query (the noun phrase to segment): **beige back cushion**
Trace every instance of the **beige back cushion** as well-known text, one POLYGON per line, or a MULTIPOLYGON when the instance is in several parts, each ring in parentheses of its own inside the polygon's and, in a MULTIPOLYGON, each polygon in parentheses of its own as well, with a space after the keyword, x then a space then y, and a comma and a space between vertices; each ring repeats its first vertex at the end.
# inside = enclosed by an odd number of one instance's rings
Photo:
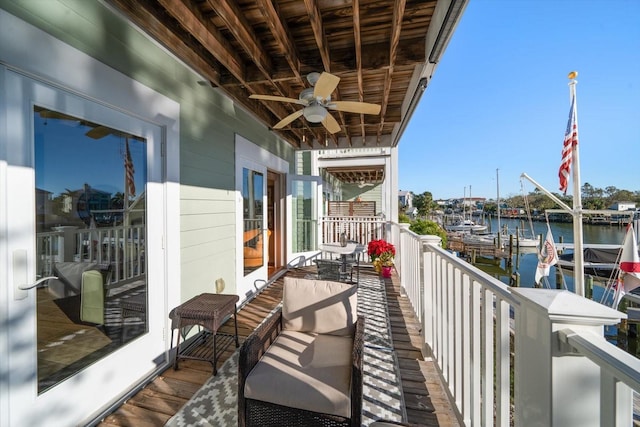
POLYGON ((299 278, 285 277, 284 281, 282 310, 283 316, 283 328, 287 330, 344 336, 353 336, 357 314, 357 300, 356 287, 346 283, 299 278))

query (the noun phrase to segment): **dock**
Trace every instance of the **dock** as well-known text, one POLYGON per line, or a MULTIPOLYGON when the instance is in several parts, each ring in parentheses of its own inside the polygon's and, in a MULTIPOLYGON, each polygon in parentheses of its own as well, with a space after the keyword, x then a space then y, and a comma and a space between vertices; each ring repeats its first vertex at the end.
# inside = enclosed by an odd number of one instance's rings
POLYGON ((493 258, 497 260, 508 258, 510 257, 509 252, 492 245, 467 243, 464 242, 461 236, 453 235, 449 235, 447 239, 447 245, 449 250, 460 253, 462 257, 472 260, 479 256, 493 258))

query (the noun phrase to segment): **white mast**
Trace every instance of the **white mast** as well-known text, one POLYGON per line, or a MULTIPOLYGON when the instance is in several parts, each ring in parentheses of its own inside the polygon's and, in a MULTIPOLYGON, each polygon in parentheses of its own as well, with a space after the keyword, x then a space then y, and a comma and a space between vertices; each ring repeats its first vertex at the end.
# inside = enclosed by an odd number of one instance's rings
POLYGON ((500 169, 496 168, 496 177, 497 199, 497 222, 498 226, 497 239, 497 243, 499 248, 502 248, 501 235, 501 218, 500 203, 499 180, 499 170, 500 169))
POLYGON ((466 191, 466 187, 465 185, 463 192, 463 209, 462 218, 463 224, 466 219, 466 198, 467 200, 466 191))

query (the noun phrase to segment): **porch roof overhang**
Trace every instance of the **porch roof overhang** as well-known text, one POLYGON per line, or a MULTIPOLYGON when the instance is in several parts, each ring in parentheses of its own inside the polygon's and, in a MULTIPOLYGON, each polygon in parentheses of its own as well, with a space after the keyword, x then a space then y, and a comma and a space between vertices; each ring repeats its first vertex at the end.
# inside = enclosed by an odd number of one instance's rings
POLYGON ((253 94, 269 95, 297 99, 301 91, 309 86, 306 80, 307 73, 326 71, 339 77, 340 81, 332 96, 332 100, 374 103, 382 107, 379 115, 339 112, 330 112, 341 129, 332 135, 321 125, 310 123, 302 117, 293 121, 283 129, 272 130, 296 149, 320 149, 337 147, 396 146, 452 35, 469 0, 145 0, 104 0, 201 76, 203 85, 216 87, 270 128, 285 117, 301 109, 298 104, 248 98, 253 94))
POLYGON ((332 175, 342 182, 348 184, 379 184, 384 181, 385 173, 385 169, 384 165, 371 165, 369 166, 343 167, 329 167, 325 168, 326 172, 332 175))

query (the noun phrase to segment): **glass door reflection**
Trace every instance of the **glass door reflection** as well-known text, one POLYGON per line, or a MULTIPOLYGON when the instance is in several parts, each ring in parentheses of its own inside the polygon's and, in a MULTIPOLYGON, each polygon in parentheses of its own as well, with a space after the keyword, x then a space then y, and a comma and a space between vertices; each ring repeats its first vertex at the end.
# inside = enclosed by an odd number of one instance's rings
POLYGON ((36 224, 37 274, 41 277, 56 275, 58 280, 49 280, 46 286, 37 290, 38 392, 43 392, 148 331, 146 261, 145 257, 147 144, 146 139, 60 112, 34 105, 36 224))

